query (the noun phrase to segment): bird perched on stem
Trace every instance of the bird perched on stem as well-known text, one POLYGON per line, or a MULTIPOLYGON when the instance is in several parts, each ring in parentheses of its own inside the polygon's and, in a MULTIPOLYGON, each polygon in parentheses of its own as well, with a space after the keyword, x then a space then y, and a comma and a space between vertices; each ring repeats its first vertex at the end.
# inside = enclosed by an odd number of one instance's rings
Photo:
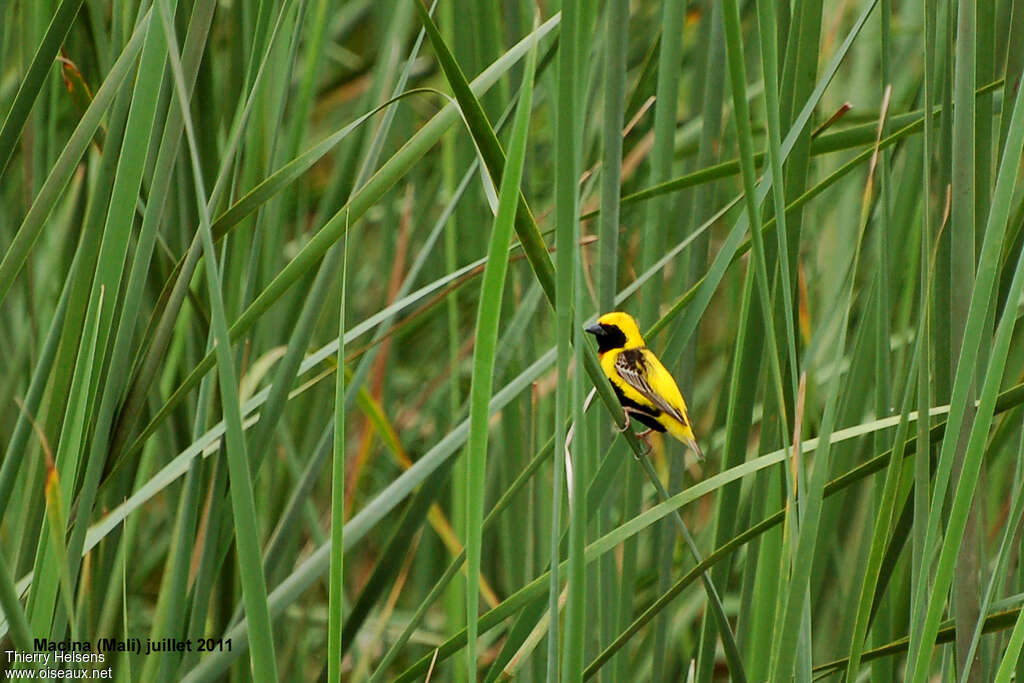
POLYGON ((596 323, 585 329, 597 339, 601 367, 611 383, 626 415, 626 424, 623 429, 629 428, 631 416, 648 428, 637 435, 643 439, 652 431, 668 433, 688 446, 701 461, 705 457, 695 438, 684 399, 673 377, 651 350, 646 347, 636 322, 630 315, 622 312, 610 312, 599 317, 596 323))

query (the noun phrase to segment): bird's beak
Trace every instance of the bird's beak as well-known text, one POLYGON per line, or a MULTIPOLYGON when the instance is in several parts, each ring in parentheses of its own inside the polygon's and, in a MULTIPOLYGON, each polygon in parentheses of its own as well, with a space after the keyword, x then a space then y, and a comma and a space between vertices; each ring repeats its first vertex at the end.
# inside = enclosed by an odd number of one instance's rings
POLYGON ((600 325, 595 323, 595 324, 585 328, 586 332, 599 336, 603 334, 603 330, 600 325))

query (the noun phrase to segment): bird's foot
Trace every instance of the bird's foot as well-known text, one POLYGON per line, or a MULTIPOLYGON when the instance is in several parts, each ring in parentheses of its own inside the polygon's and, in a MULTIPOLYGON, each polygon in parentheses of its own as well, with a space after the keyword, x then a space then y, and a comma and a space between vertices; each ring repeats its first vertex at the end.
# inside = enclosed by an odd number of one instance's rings
MULTIPOLYGON (((646 447, 643 453, 634 456, 638 459, 647 455, 652 451, 652 447, 647 438, 653 430, 650 428, 636 434, 637 438, 641 440, 646 447)), ((623 433, 627 431, 631 425, 631 413, 634 411, 630 408, 624 406, 625 424, 621 427, 616 427, 616 431, 623 433)))
POLYGON ((639 454, 634 454, 634 456, 638 461, 641 457, 645 457, 651 453, 653 449, 653 447, 648 439, 649 435, 653 432, 653 429, 649 428, 636 434, 636 437, 645 445, 645 450, 639 454))

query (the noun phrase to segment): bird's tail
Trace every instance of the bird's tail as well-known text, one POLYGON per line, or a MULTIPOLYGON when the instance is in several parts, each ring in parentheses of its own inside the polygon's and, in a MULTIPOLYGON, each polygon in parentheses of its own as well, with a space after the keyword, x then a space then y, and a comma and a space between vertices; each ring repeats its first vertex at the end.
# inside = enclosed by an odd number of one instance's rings
POLYGON ((669 420, 666 426, 669 433, 677 439, 687 445, 693 452, 699 461, 704 461, 705 456, 696 439, 692 428, 688 423, 680 422, 676 420, 669 420))
POLYGON ((705 460, 705 456, 696 439, 691 432, 689 437, 686 439, 686 443, 688 446, 694 453, 699 461, 703 462, 705 460))

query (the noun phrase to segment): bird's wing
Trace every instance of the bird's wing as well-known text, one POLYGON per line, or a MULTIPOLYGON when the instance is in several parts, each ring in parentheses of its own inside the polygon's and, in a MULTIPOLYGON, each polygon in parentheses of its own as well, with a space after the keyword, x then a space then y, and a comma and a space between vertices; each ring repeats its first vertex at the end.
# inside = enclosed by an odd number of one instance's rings
POLYGON ((674 418, 685 425, 690 426, 684 401, 673 377, 654 354, 648 349, 644 348, 621 352, 615 360, 615 368, 620 377, 631 387, 652 403, 658 409, 674 418))

